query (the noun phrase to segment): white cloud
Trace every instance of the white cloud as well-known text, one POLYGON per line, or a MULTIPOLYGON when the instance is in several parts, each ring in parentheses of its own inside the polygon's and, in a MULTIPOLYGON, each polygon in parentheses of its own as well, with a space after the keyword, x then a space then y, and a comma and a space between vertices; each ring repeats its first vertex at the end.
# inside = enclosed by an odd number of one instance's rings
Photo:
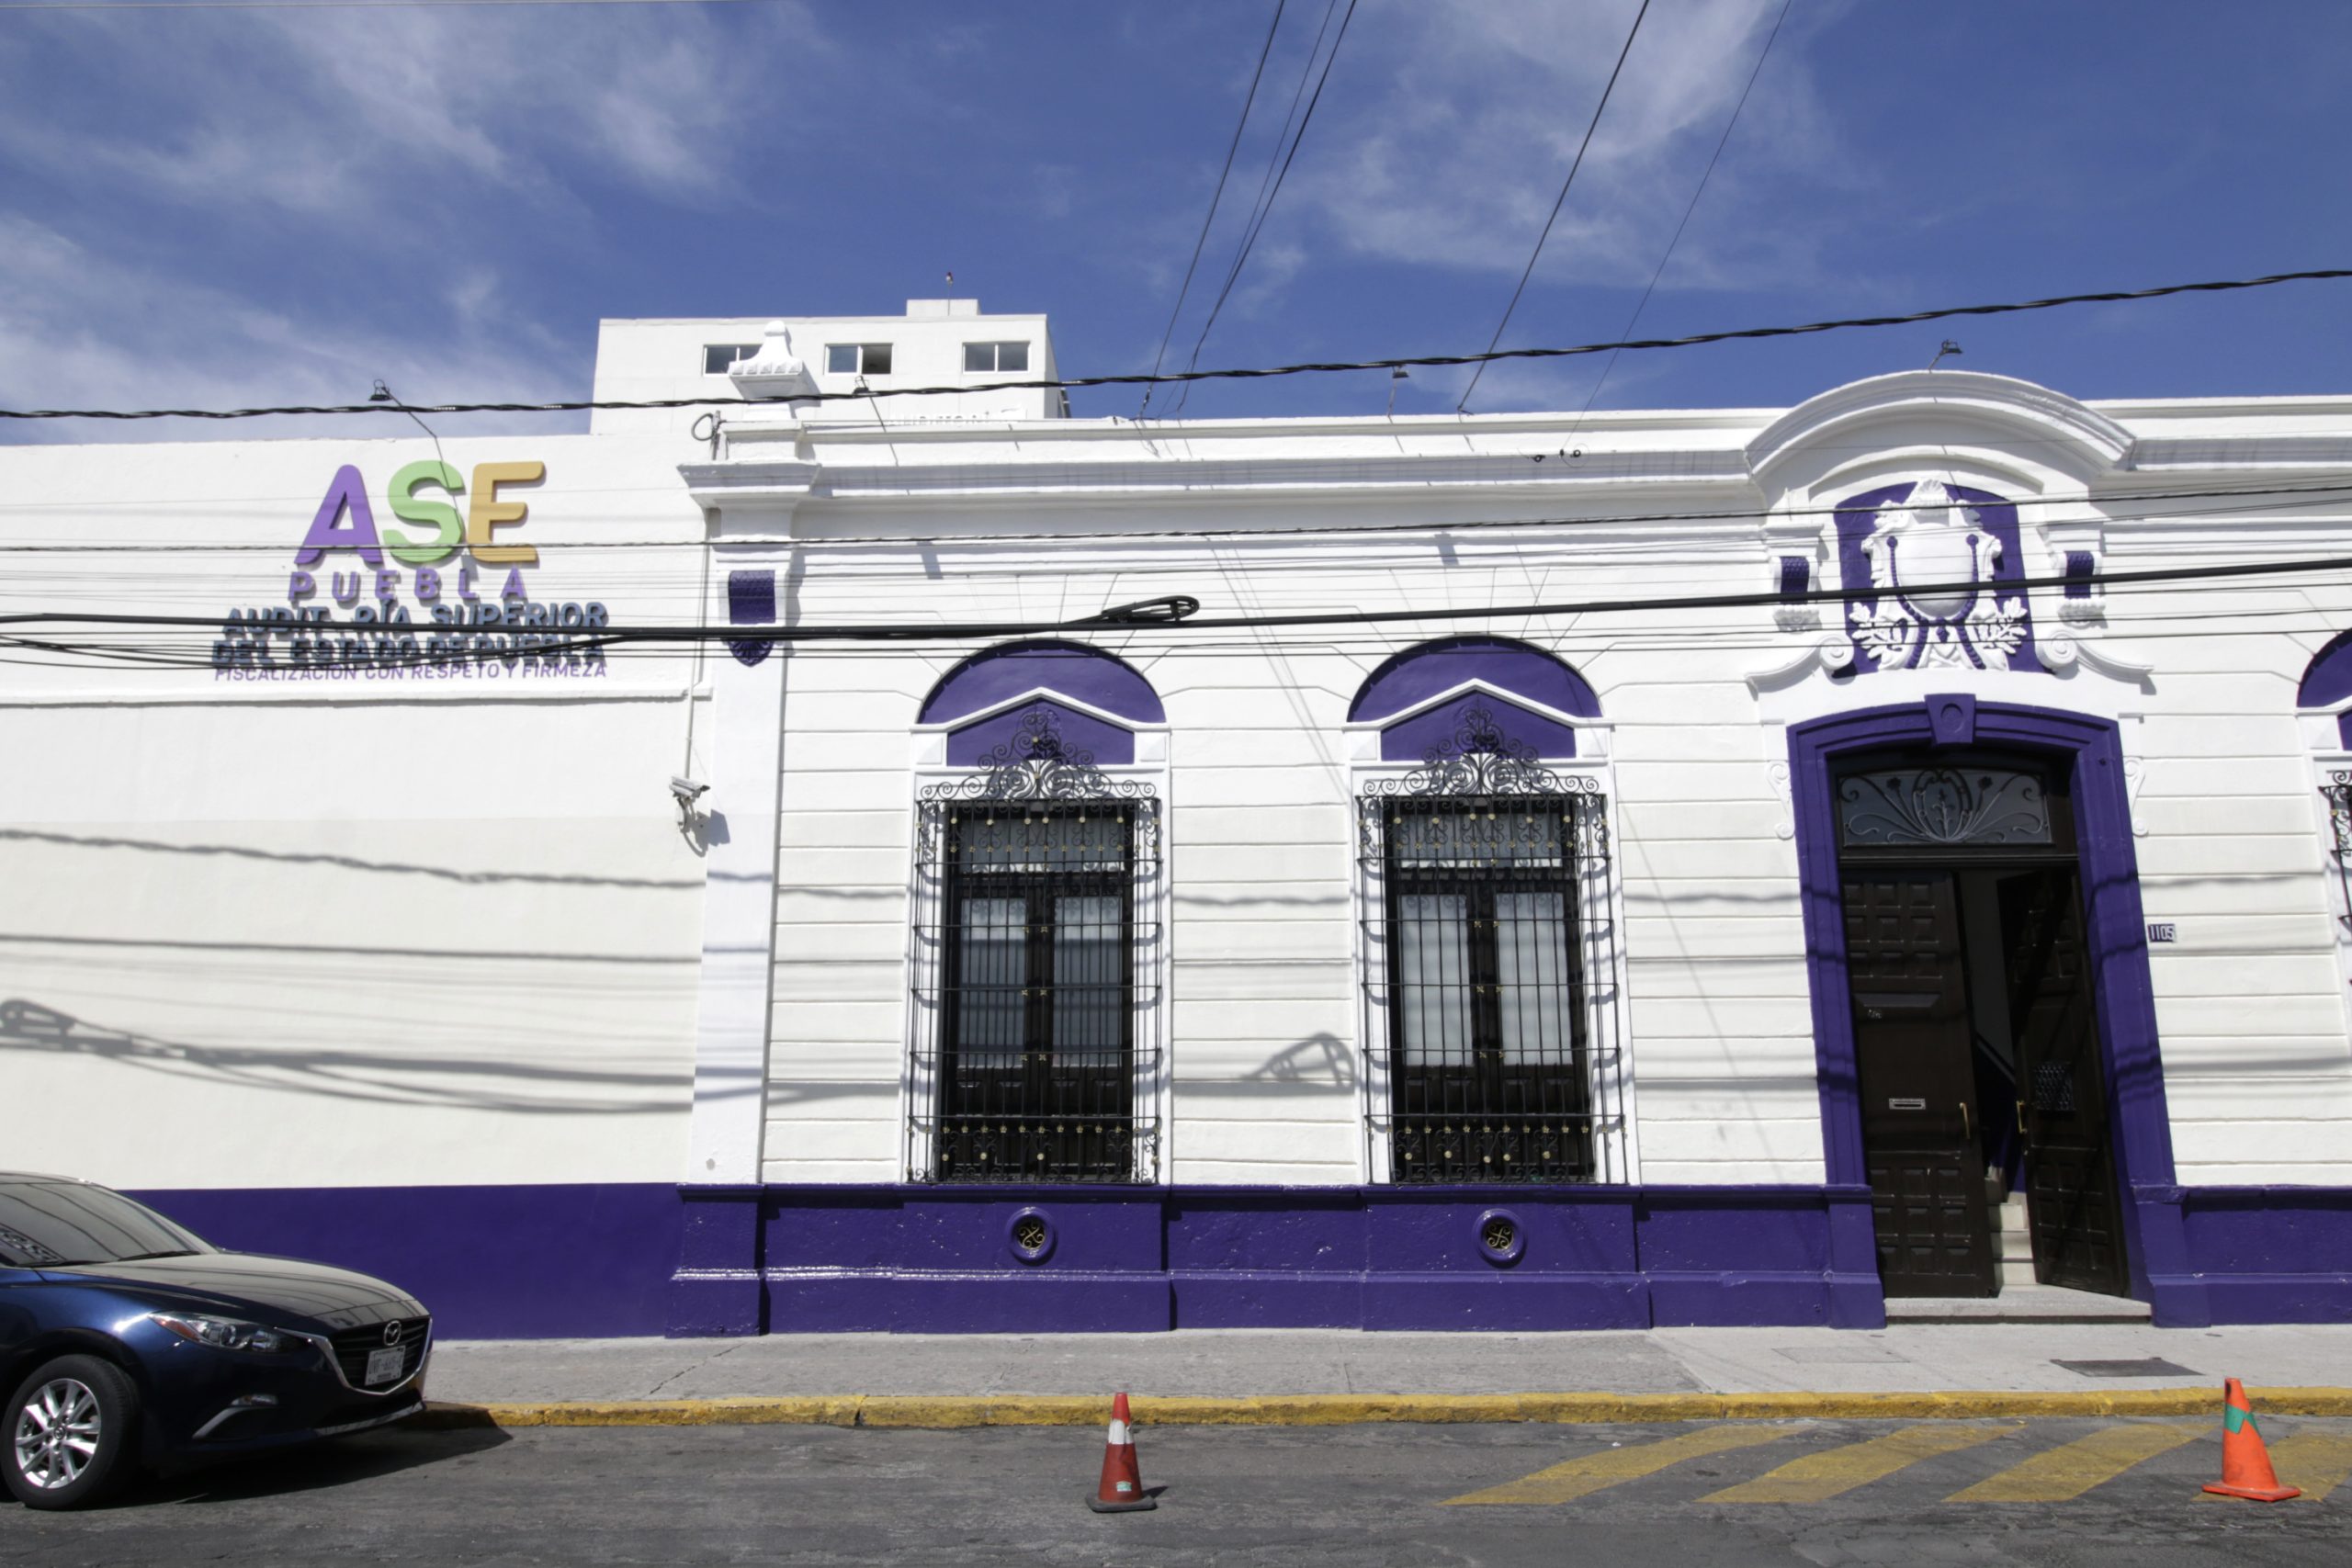
MULTIPOLYGON (((473 400, 549 400, 580 394, 588 378, 584 355, 560 353, 528 327, 501 329, 494 319, 460 324, 445 339, 425 343, 384 329, 294 313, 243 299, 216 288, 108 259, 38 222, 0 214, 0 251, 12 264, 0 271, 0 407, 136 408, 340 404, 364 401, 372 378, 382 378, 412 403, 462 393, 473 400)), ((352 432, 353 417, 256 422, 6 423, 0 441, 155 440, 352 432)), ((482 416, 437 418, 434 427, 444 435, 550 428, 551 416, 482 416)), ((474 286, 495 295, 495 280, 476 276, 474 286)))
POLYGON ((19 50, 0 66, 0 136, 22 165, 109 175, 141 188, 148 200, 220 209, 250 206, 368 219, 392 227, 426 228, 450 185, 488 188, 557 206, 578 200, 584 187, 605 182, 705 206, 734 195, 741 138, 729 134, 747 110, 773 111, 781 62, 827 52, 803 7, 762 6, 718 19, 691 7, 611 8, 587 24, 558 8, 288 9, 179 17, 86 15, 52 33, 50 51, 19 50), (62 95, 49 82, 75 69, 108 83, 105 95, 62 95))
MULTIPOLYGON (((1291 180, 1317 227, 1351 251, 1388 261, 1514 274, 1523 265, 1591 116, 1633 15, 1633 2, 1604 7, 1559 0, 1459 0, 1385 9, 1366 37, 1351 36, 1338 69, 1356 81, 1310 132, 1319 156, 1302 159, 1291 180)), ((1774 0, 1682 0, 1652 7, 1544 253, 1544 276, 1613 285, 1645 282, 1728 118, 1780 5, 1774 0)), ((1758 175, 1843 181, 1816 86, 1797 47, 1793 17, 1747 106, 1691 231, 1677 253, 1674 278, 1681 283, 1802 276, 1812 268, 1816 243, 1784 232, 1755 202, 1758 175)))
MULTIPOLYGON (((786 69, 822 70, 829 52, 801 6, 793 4, 708 13, 695 7, 601 8, 591 20, 554 8, 79 14, 28 28, 0 49, 0 166, 15 165, 0 197, 0 403, 14 407, 147 407, 352 402, 379 376, 410 400, 543 400, 584 393, 591 350, 540 320, 546 291, 507 289, 501 265, 546 265, 573 245, 599 244, 598 209, 618 194, 709 209, 749 202, 743 118, 790 112, 776 88, 786 69)), ((9 424, 0 441, 190 438, 352 429, 343 422, 9 424)), ((446 433, 550 424, 518 416, 435 423, 446 433)))

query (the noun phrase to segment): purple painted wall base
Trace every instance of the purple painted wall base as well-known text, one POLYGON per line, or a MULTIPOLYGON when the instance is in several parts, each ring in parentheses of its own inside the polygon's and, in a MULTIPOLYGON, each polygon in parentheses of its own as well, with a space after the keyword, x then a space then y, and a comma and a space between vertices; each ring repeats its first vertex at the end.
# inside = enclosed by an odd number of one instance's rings
POLYGON ((2352 1189, 2309 1187, 2211 1187, 2183 1189, 2178 1211, 2186 1245, 2188 1279, 2201 1294, 2205 1324, 2352 1323, 2352 1189))
MULTIPOLYGON (((1601 1329, 1695 1325, 1883 1326, 1868 1190, 1859 1187, 1008 1189, 893 1186, 717 1187, 632 1185, 148 1190, 136 1195, 223 1247, 314 1258, 389 1279, 425 1300, 447 1337, 689 1337, 820 1331, 985 1332, 1160 1331, 1175 1327, 1290 1326, 1480 1330, 1601 1329), (1486 1220, 1509 1218, 1516 1247, 1501 1258, 1483 1245, 1486 1220), (1043 1248, 1023 1247, 1018 1223, 1034 1217, 1048 1228, 1043 1248)), ((2352 1321, 2352 1188, 2188 1188, 2143 1184, 2132 1190, 2149 1247, 2149 1292, 2159 1325, 2352 1321)))
POLYGON ((134 1195, 220 1247, 310 1258, 386 1279, 415 1295, 435 1314, 436 1336, 457 1338, 523 1338, 661 1335, 669 1326, 683 1225, 678 1187, 665 1184, 631 1184, 144 1190, 134 1195))
POLYGON ((672 1332, 1129 1332, 1216 1326, 1340 1326, 1374 1329, 1503 1330, 1645 1328, 1657 1324, 1883 1325, 1865 1188, 1327 1188, 1009 1189, 993 1187, 816 1186, 686 1190, 688 1252, 676 1277, 672 1332), (1507 1256, 1490 1248, 1493 1220, 1507 1221, 1513 1240, 1507 1256), (1023 1246, 1023 1220, 1046 1226, 1043 1248, 1023 1246), (722 1254, 706 1246, 724 1235, 744 1249, 722 1254), (756 1301, 741 1292, 750 1278, 761 1284, 756 1301))

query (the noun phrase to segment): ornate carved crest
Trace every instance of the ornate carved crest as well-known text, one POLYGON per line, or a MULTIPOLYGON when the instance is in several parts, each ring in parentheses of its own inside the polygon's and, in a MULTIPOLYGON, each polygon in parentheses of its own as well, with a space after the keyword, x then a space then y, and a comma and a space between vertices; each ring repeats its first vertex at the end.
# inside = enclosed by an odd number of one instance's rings
POLYGON ((974 773, 954 780, 922 787, 918 797, 924 802, 1002 799, 1051 801, 1094 799, 1144 800, 1155 796, 1152 785, 1141 780, 1110 778, 1096 763, 1091 750, 1069 745, 1060 733, 1058 720, 1052 708, 1038 706, 1023 714, 1017 733, 984 756, 974 773))
POLYGON ((2024 639, 2030 623, 2023 597, 2004 600, 1994 581, 2005 547, 1974 507, 1956 499, 1939 480, 1916 483, 1903 502, 1883 502, 1874 528, 1860 546, 1879 598, 1852 606, 1853 637, 1883 670, 1944 667, 2007 670, 2024 639))

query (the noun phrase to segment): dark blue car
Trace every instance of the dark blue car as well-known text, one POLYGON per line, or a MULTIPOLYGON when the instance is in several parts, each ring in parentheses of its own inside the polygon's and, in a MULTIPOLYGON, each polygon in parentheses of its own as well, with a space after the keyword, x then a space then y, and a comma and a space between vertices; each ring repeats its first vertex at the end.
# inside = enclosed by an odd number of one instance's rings
POLYGON ((66 1508, 97 1501, 141 1467, 267 1448, 381 1426, 421 1411, 431 1324, 424 1306, 393 1285, 354 1272, 299 1260, 220 1251, 138 1202, 102 1187, 69 1179, 0 1173, 0 1388, 8 1393, 0 1422, 0 1472, 14 1496, 35 1508, 66 1508))

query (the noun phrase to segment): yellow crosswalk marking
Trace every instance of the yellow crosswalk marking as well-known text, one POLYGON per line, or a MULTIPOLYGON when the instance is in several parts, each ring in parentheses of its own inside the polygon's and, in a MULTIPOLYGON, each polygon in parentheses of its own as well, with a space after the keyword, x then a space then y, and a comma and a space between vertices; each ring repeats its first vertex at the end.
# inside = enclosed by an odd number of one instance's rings
POLYGON ((2299 1432, 2267 1446, 2281 1484, 2301 1487, 2305 1500, 2322 1501, 2352 1472, 2352 1434, 2299 1432))
POLYGON ((1822 1501, 1879 1479, 1927 1459, 1976 1446, 2018 1430, 2014 1427, 1991 1427, 1958 1423, 1907 1427, 1885 1436, 1804 1456, 1748 1482, 1717 1492, 1699 1500, 1707 1503, 1800 1503, 1822 1501))
POLYGON ((2190 1442, 2211 1429, 2210 1423, 2195 1426, 2136 1423, 2109 1427, 2026 1460, 1951 1496, 1949 1502, 2047 1502, 2069 1500, 2114 1478, 2144 1461, 2190 1442))
POLYGON ((1537 1505, 1566 1502, 1656 1472, 1680 1462, 1703 1456, 1776 1441, 1799 1427, 1741 1423, 1711 1427, 1656 1442, 1586 1454, 1501 1485, 1447 1500, 1447 1505, 1537 1505))

